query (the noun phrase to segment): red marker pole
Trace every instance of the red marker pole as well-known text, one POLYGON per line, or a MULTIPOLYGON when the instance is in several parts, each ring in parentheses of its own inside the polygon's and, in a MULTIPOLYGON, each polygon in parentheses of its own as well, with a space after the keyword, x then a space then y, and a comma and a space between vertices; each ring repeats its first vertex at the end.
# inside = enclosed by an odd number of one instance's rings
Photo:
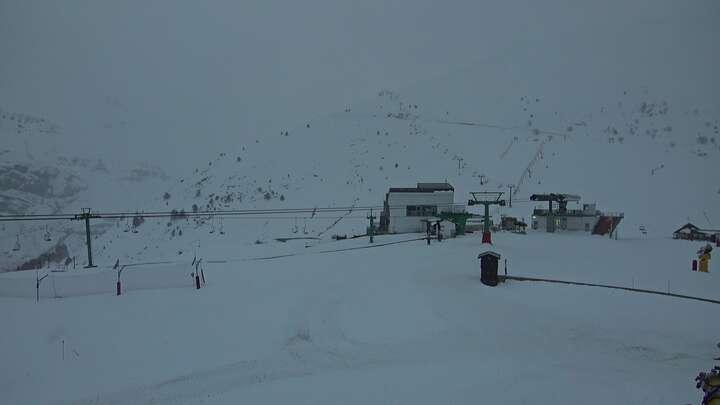
POLYGON ((487 243, 488 244, 492 244, 491 239, 491 232, 487 231, 484 231, 482 237, 482 242, 483 244, 487 243))

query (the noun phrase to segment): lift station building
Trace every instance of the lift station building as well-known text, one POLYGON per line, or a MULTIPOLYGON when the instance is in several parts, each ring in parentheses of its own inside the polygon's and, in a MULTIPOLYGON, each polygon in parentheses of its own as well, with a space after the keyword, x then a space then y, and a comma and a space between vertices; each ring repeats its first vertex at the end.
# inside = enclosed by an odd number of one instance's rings
POLYGON ((534 208, 531 225, 533 230, 550 232, 563 231, 578 231, 601 235, 612 234, 624 217, 624 213, 608 213, 602 212, 596 208, 596 204, 584 204, 578 209, 568 209, 567 204, 571 202, 579 203, 580 196, 568 194, 534 194, 530 197, 530 201, 548 201, 548 208, 534 208), (553 202, 558 204, 554 207, 553 202))
POLYGON ((464 212, 464 204, 454 205, 454 187, 447 183, 417 183, 417 187, 405 188, 390 188, 385 197, 382 212, 380 216, 379 228, 380 232, 391 233, 424 233, 426 229, 426 222, 430 219, 439 219, 440 213, 464 212))

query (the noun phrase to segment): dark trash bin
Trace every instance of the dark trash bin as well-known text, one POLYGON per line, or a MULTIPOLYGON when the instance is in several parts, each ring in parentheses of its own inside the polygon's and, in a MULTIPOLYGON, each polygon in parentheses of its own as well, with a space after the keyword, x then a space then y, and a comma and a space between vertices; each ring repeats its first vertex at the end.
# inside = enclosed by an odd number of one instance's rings
POLYGON ((487 250, 482 252, 477 256, 480 261, 481 273, 481 282, 486 285, 491 286, 497 286, 499 280, 498 277, 498 267, 501 256, 498 252, 491 250, 487 250))

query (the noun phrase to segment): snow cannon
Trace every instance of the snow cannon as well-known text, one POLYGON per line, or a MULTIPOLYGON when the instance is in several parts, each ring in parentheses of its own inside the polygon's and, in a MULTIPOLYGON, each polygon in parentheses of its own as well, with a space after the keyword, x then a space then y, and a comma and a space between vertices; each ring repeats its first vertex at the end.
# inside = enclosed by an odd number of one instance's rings
POLYGON ((478 258, 480 262, 481 272, 481 281, 484 285, 491 286, 497 286, 499 280, 498 275, 498 266, 501 255, 497 250, 486 248, 479 253, 478 258))

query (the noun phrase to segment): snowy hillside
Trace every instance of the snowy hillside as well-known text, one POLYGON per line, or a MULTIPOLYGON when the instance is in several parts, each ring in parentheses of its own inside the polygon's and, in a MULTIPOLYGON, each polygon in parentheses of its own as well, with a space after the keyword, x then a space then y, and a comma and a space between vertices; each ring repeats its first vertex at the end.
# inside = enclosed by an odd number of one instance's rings
MULTIPOLYGON (((150 257, 170 259, 194 248, 200 239, 224 237, 246 244, 272 242, 277 238, 300 237, 329 238, 333 235, 364 235, 370 206, 380 208, 389 187, 413 186, 418 181, 448 181, 455 186, 456 203, 466 203, 469 191, 509 191, 509 185, 514 185, 513 207, 502 208, 502 212, 528 219, 535 204, 529 201, 530 194, 552 192, 580 194, 585 202, 596 202, 601 210, 626 214, 619 233, 624 237, 640 237, 639 226, 645 226, 653 237, 669 237, 678 226, 690 221, 712 228, 720 218, 720 187, 713 173, 720 158, 720 138, 715 117, 640 91, 626 90, 586 111, 565 101, 517 93, 510 88, 498 103, 469 113, 466 104, 474 99, 448 94, 443 99, 444 108, 424 106, 425 99, 433 105, 434 88, 446 88, 465 79, 456 77, 431 85, 435 87, 407 90, 415 98, 405 98, 400 92, 382 91, 373 100, 271 135, 249 140, 219 153, 214 160, 199 163, 189 175, 180 177, 165 193, 158 193, 146 206, 187 212, 220 210, 348 207, 347 211, 333 213, 184 219, 149 219, 130 234, 126 223, 120 223, 99 241, 102 257, 108 264, 119 258, 132 261, 150 257), (225 236, 209 232, 222 228, 225 236)), ((494 210, 496 222, 501 211, 494 210)))
MULTIPOLYGON (((149 197, 151 192, 164 184, 169 179, 160 168, 150 164, 123 162, 110 154, 77 152, 70 136, 66 134, 61 126, 44 118, 0 110, 0 135, 3 139, 0 168, 0 215, 79 213, 82 207, 103 207, 109 209, 123 209, 129 206, 141 206, 149 197), (123 191, 129 189, 134 190, 130 194, 123 191)), ((78 222, 3 222, 0 226, 0 271, 34 268, 49 261, 57 263, 83 249, 84 231, 78 222), (18 245, 21 250, 14 250, 18 245)), ((111 224, 99 222, 93 228, 96 234, 101 234, 111 224)))
MULTIPOLYGON (((528 218, 533 204, 520 202, 534 192, 576 193, 603 209, 627 214, 620 228, 621 235, 636 236, 641 224, 653 235, 665 237, 688 220, 704 227, 718 228, 720 185, 715 177, 720 139, 716 45, 718 6, 712 0, 690 5, 616 1, 569 6, 564 2, 402 1, 390 7, 382 1, 210 6, 161 4, 84 5, 86 14, 68 14, 63 6, 8 1, 1 15, 0 53, 7 56, 0 72, 3 166, 54 150, 52 157, 27 168, 34 173, 60 171, 61 189, 74 189, 90 183, 76 207, 0 189, 13 205, 55 208, 59 204, 74 212, 87 205, 100 212, 198 208, 314 208, 328 206, 379 206, 389 186, 413 186, 417 181, 450 181, 456 187, 456 200, 464 203, 468 191, 479 190, 481 177, 490 181, 481 188, 508 190, 504 185, 519 185, 515 206, 508 213, 528 218), (115 180, 168 173, 172 184, 110 180, 93 169, 105 167, 115 180), (17 134, 56 140, 25 145, 17 134), (67 168, 76 156, 89 167, 67 168), (44 29, 30 32, 26 20, 44 29)), ((298 234, 364 233, 367 212, 352 212, 328 229, 340 217, 224 220, 228 235, 249 243, 298 234)), ((97 243, 105 259, 175 254, 210 232, 212 220, 195 233, 196 224, 183 224, 183 238, 168 241, 182 224, 149 220, 141 229, 149 239, 119 252, 109 244, 124 236, 127 223, 115 223, 116 231, 97 243)), ((15 229, 3 234, 2 251, 13 248, 15 229)), ((82 244, 69 247, 71 256, 82 256, 82 244)))

